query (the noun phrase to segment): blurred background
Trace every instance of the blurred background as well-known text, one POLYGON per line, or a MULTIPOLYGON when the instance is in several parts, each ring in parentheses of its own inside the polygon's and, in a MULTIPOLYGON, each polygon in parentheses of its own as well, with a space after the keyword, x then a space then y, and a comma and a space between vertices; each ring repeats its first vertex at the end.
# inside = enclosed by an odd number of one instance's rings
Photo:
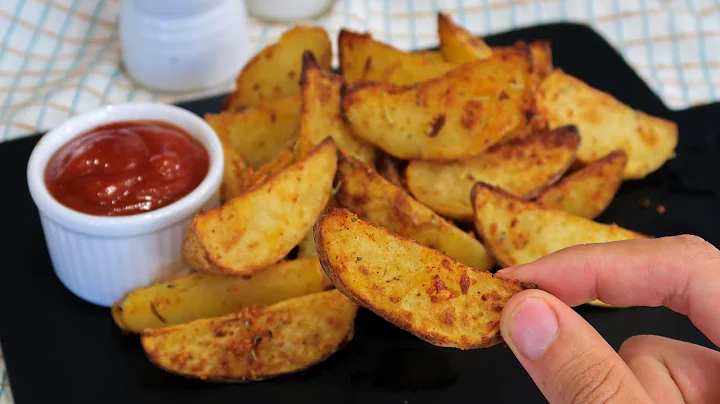
MULTIPOLYGON (((620 51, 626 59, 671 108, 679 109, 717 99, 716 86, 720 79, 720 52, 712 52, 720 47, 720 4, 710 0, 568 0, 517 0, 249 0, 244 4, 250 11, 248 19, 237 23, 242 25, 236 44, 244 59, 275 40, 289 26, 300 23, 322 25, 334 39, 341 27, 370 32, 376 38, 403 49, 423 48, 437 45, 435 15, 438 10, 446 11, 456 21, 478 35, 482 35, 537 24, 565 21, 589 24, 620 51)), ((123 0, 3 0, 0 5, 0 140, 4 141, 49 128, 71 116, 99 105, 129 101, 151 101, 172 102, 226 92, 232 89, 232 81, 214 87, 169 93, 150 89, 134 80, 123 66, 120 27, 120 17, 123 0)), ((164 18, 185 4, 194 5, 199 12, 225 0, 146 0, 141 2, 164 18)))
MULTIPOLYGON (((244 62, 264 46, 275 41, 289 27, 298 23, 325 26, 334 42, 341 27, 369 32, 376 38, 403 50, 437 46, 436 12, 445 11, 458 23, 480 36, 532 25, 559 22, 571 22, 589 25, 610 42, 671 109, 680 109, 717 100, 720 78, 720 3, 712 0, 517 0, 207 0, 1 0, 0 5, 0 142, 47 130, 74 115, 101 105, 131 101, 176 102, 225 93, 232 90, 234 75, 244 62), (168 50, 159 45, 164 41, 199 44, 198 53, 223 42, 227 66, 207 66, 216 82, 198 86, 180 79, 180 87, 159 89, 143 83, 140 73, 130 75, 123 57, 139 53, 139 60, 152 63, 137 69, 155 69, 161 80, 169 70, 150 59, 154 53, 168 50), (234 12, 217 25, 206 11, 229 6, 234 12), (147 28, 164 21, 179 24, 177 30, 157 34, 147 28)), ((0 404, 13 403, 8 380, 0 352, 0 404)), ((168 64, 183 62, 171 55, 168 64)))

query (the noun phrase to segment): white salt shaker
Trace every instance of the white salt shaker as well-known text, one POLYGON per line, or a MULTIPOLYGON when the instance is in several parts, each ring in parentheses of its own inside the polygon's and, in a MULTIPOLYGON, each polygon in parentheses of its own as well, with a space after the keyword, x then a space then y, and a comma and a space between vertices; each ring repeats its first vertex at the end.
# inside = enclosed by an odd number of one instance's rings
POLYGON ((184 92, 208 90, 229 86, 247 60, 248 48, 247 17, 244 2, 240 0, 124 0, 120 14, 120 33, 124 65, 129 74, 140 84, 151 89, 173 92, 184 92))

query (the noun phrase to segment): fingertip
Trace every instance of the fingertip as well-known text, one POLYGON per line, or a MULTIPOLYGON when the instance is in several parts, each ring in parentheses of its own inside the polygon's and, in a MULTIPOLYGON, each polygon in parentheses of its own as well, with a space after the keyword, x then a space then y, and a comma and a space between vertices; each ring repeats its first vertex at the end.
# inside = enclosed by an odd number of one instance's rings
POLYGON ((504 339, 513 350, 534 361, 542 357, 545 351, 556 339, 559 328, 558 318, 553 307, 553 297, 545 292, 536 289, 522 291, 515 295, 506 303, 501 316, 500 329, 504 339))

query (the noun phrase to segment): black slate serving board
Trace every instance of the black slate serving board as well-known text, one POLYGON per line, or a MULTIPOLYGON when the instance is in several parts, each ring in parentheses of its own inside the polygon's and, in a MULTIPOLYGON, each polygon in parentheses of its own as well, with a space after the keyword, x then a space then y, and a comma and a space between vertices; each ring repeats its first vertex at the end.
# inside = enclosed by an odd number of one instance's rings
MULTIPOLYGON (((252 403, 256 402, 373 403, 491 402, 496 403, 543 402, 541 394, 506 347, 500 346, 472 352, 433 347, 394 327, 364 309, 360 311, 356 324, 356 335, 351 343, 324 363, 297 374, 253 384, 209 384, 170 375, 154 367, 145 358, 136 336, 123 336, 112 321, 109 310, 86 303, 65 290, 52 271, 36 209, 29 196, 25 178, 27 159, 39 136, 34 136, 0 145, 3 228, 0 246, 0 337, 16 402, 20 404, 66 402, 80 403, 252 403)), ((698 234, 716 245, 720 245, 720 103, 681 111, 669 111, 609 44, 588 27, 571 24, 553 24, 509 32, 487 38, 490 45, 506 45, 518 40, 552 40, 555 65, 634 107, 679 123, 681 136, 676 158, 644 180, 625 183, 601 221, 612 222, 655 236, 688 233, 698 234), (661 216, 653 207, 662 203, 668 212, 661 216), (652 208, 640 207, 640 200, 650 199, 652 208)), ((578 309, 616 349, 628 336, 650 333, 713 346, 686 318, 665 309, 635 308, 617 311, 582 306, 578 309)), ((199 115, 219 110, 223 99, 219 97, 181 105, 199 115)))

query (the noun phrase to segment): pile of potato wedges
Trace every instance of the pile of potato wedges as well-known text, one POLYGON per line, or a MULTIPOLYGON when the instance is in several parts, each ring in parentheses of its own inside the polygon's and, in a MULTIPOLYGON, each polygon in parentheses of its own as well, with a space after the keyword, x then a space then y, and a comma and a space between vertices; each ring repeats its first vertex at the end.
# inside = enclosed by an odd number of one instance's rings
POLYGON ((285 32, 278 41, 259 52, 244 68, 221 113, 205 115, 225 147, 225 169, 221 191, 223 206, 198 213, 184 236, 183 253, 194 273, 132 292, 112 308, 113 318, 123 331, 139 334, 150 361, 168 371, 205 380, 252 381, 298 371, 320 362, 351 341, 358 304, 434 345, 464 349, 487 347, 502 341, 498 324, 503 305, 515 293, 534 286, 495 277, 491 269, 528 263, 567 246, 646 237, 633 231, 593 221, 610 204, 623 181, 643 178, 673 157, 677 141, 676 124, 635 110, 553 66, 550 42, 517 43, 506 47, 491 47, 442 14, 438 14, 439 51, 407 52, 372 39, 371 35, 342 30, 338 38, 339 73, 331 71, 333 53, 327 32, 323 28, 298 26, 285 32))

